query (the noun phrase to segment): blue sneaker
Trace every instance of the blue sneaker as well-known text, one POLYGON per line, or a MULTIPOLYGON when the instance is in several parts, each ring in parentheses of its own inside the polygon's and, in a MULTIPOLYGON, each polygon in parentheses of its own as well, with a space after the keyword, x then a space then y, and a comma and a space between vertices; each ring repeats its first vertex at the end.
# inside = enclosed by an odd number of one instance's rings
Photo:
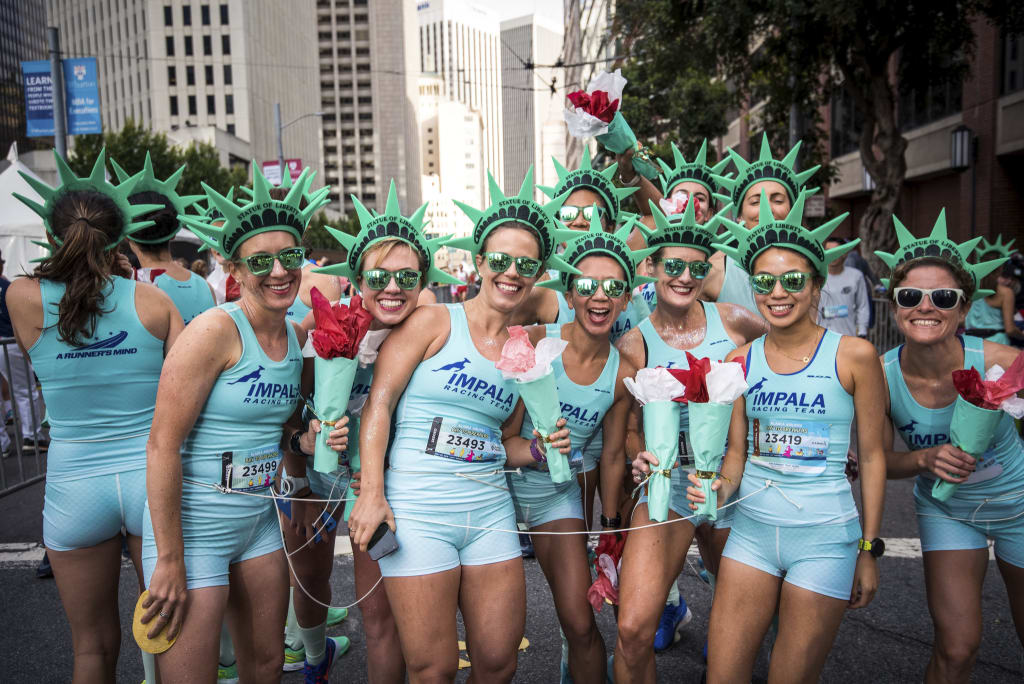
POLYGON ((531 538, 529 534, 520 533, 519 538, 522 556, 525 558, 535 558, 535 553, 531 538))
POLYGON ((350 640, 343 635, 338 637, 327 637, 325 658, 316 666, 311 665, 306 661, 303 668, 304 684, 328 684, 330 670, 336 657, 344 654, 349 648, 350 640))
POLYGON ((692 620, 692 613, 681 596, 679 605, 666 604, 657 629, 654 641, 654 651, 659 652, 665 650, 679 640, 681 628, 692 620))

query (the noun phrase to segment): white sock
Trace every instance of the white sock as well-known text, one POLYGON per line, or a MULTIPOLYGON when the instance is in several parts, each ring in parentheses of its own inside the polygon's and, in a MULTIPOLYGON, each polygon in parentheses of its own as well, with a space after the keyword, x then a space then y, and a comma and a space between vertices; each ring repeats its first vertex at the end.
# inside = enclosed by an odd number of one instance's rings
POLYGON ((680 603, 680 595, 678 589, 676 580, 672 580, 666 602, 666 605, 670 605, 669 604, 678 606, 680 603))
POLYGON ((140 649, 140 651, 144 672, 145 684, 159 684, 159 679, 155 662, 155 655, 147 652, 140 649))
POLYGON ((294 595, 295 591, 294 587, 289 587, 289 601, 287 615, 284 632, 284 637, 285 645, 293 650, 297 650, 302 643, 294 607, 294 595))
POLYGON ((233 645, 226 622, 222 622, 222 627, 220 636, 219 665, 227 667, 235 664, 236 660, 233 645))
POLYGON ((315 627, 305 628, 298 624, 297 629, 305 649, 305 661, 311 665, 319 665, 324 659, 326 655, 326 620, 315 627))

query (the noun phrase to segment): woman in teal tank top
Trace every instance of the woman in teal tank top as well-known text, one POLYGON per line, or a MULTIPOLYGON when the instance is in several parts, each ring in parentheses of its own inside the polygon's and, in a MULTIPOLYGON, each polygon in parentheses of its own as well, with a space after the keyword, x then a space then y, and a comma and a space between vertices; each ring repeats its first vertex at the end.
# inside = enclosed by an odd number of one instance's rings
MULTIPOLYGON (((980 289, 991 291, 990 295, 977 299, 971 303, 964 324, 968 334, 985 338, 990 341, 1009 346, 1012 337, 1018 341, 1024 340, 1024 333, 1014 323, 1015 308, 1014 304, 1015 296, 1013 290, 999 282, 1000 268, 985 277, 979 284, 980 289)), ((1010 250, 994 251, 983 254, 979 246, 979 261, 994 259, 1011 254, 1010 250)))
MULTIPOLYGON (((809 192, 803 191, 784 220, 775 218, 768 193, 762 192, 758 227, 749 230, 731 221, 723 221, 736 242, 715 245, 748 271, 760 311, 770 324, 768 334, 730 353, 729 358, 747 361, 749 390, 736 401, 721 476, 713 482, 720 506, 738 491, 739 497, 718 574, 709 627, 708 681, 749 681, 758 651, 777 611, 779 623, 768 676, 771 681, 817 681, 846 610, 869 604, 879 584, 875 556, 881 549, 880 531, 885 483, 885 463, 881 440, 883 416, 877 401, 884 386, 871 343, 826 331, 814 322, 814 308, 830 262, 841 257, 859 241, 825 250, 824 241, 846 215, 835 218, 811 232, 802 226, 803 205, 809 192), (863 522, 859 518, 844 470, 854 409, 857 415, 863 522)), ((704 499, 694 474, 687 495, 694 503, 704 499)))
MULTIPOLYGON (((697 356, 723 360, 727 352, 764 332, 763 321, 736 305, 703 303, 699 299, 705 278, 710 272, 708 261, 718 224, 717 219, 705 224, 698 223, 693 202, 684 213, 666 217, 655 205, 651 205, 656 229, 647 236, 648 245, 655 250, 650 257, 658 305, 652 314, 618 343, 623 357, 636 367, 686 367, 686 350, 697 356)), ((654 647, 662 650, 674 642, 678 628, 685 623, 688 608, 676 589, 676 580, 684 564, 687 551, 701 522, 677 522, 691 514, 685 502, 683 463, 673 469, 673 495, 669 518, 677 523, 651 527, 645 500, 624 510, 631 515, 630 526, 643 528, 630 531, 623 554, 615 667, 616 677, 628 682, 631 676, 646 681, 655 677, 654 647), (657 593, 648 589, 658 585, 657 593)), ((626 456, 631 459, 656 461, 644 448, 639 405, 635 405, 628 424, 626 456)), ((716 570, 710 532, 701 544, 710 573, 716 570)), ((680 455, 687 455, 685 409, 680 424, 680 455)), ((630 493, 636 486, 637 478, 629 484, 630 493)))
MULTIPOLYGON (((379 561, 410 679, 454 680, 458 666, 456 611, 463 614, 473 680, 492 682, 511 681, 525 624, 525 585, 513 505, 505 481, 506 452, 501 443, 519 394, 496 368, 513 311, 527 298, 545 262, 560 263, 553 246, 564 239, 551 214, 563 198, 543 207, 533 200, 532 169, 517 196, 505 198, 493 178, 489 180, 494 205, 483 211, 462 207, 475 222, 471 236, 447 243, 470 250, 481 278, 481 293, 464 304, 421 307, 387 337, 376 363, 389 371, 375 374, 360 426, 361 492, 348 522, 353 542, 363 550, 383 521, 396 532, 398 550, 379 561)), ((556 447, 568 449, 568 429, 554 435, 556 447)))
MULTIPOLYGON (((225 215, 221 227, 190 216, 178 217, 226 259, 227 270, 240 283, 241 299, 203 313, 188 326, 164 365, 148 449, 146 524, 143 557, 149 595, 142 620, 152 636, 166 629, 168 636, 178 636, 174 646, 157 657, 163 684, 213 678, 217 674, 220 625, 227 614, 241 680, 277 681, 284 661, 280 633, 286 615, 287 569, 271 488, 285 448, 311 453, 316 431, 297 428, 304 333, 285 317, 299 287, 304 250, 297 246, 306 223, 323 202, 307 194, 310 176, 307 168, 284 200, 271 200, 268 183, 254 164, 253 202, 240 206, 207 186, 208 199, 225 215)), ((334 430, 327 443, 336 449, 345 448, 344 430, 334 430)), ((338 645, 328 641, 326 661, 328 668, 338 645)))
MULTIPOLYGON (((349 478, 357 484, 360 467, 358 444, 359 420, 370 391, 377 351, 389 332, 409 317, 417 307, 436 302, 426 283, 446 280, 433 265, 433 254, 441 241, 427 240, 419 226, 397 212, 397 191, 392 181, 387 212, 370 215, 356 199, 362 229, 356 236, 334 233, 348 255, 344 262, 321 269, 319 277, 346 278, 358 285, 364 308, 373 315, 348 403, 349 449, 339 454, 339 467, 334 473, 320 473, 313 468, 313 458, 286 458, 285 480, 293 480, 291 490, 316 499, 335 499, 332 503, 292 501, 291 524, 286 527, 285 549, 293 550, 292 569, 298 584, 293 590, 294 618, 301 643, 286 643, 286 669, 323 640, 332 618, 324 604, 331 604, 330 576, 334 565, 335 529, 321 529, 324 516, 329 514, 337 524, 350 513, 357 497, 349 478), (318 531, 320 542, 307 543, 318 531)), ((382 577, 378 563, 353 543, 353 571, 356 596, 364 599, 358 603, 367 647, 366 681, 392 682, 405 680, 405 668, 394 619, 383 587, 374 589, 382 577)), ((312 313, 303 327, 313 328, 312 313)), ((312 359, 305 361, 312 370, 312 359)))
POLYGON ((77 180, 62 159, 56 158, 62 184, 75 183, 76 189, 37 187, 46 204, 33 207, 44 219, 52 252, 29 277, 17 278, 8 289, 6 301, 17 342, 26 351, 40 379, 51 428, 43 513, 43 538, 72 633, 75 669, 64 678, 75 681, 114 681, 121 635, 117 600, 97 602, 95 596, 117 596, 123 528, 130 553, 142 585, 141 540, 145 497, 145 444, 152 420, 158 379, 164 355, 182 329, 182 320, 167 296, 151 285, 138 284, 116 274, 115 249, 129 230, 147 226, 134 221, 139 212, 129 205, 125 194, 104 181, 102 152, 90 177, 77 180))
POLYGON ((989 562, 990 540, 994 542, 995 561, 1005 586, 1018 638, 1024 646, 1024 492, 1024 446, 1011 417, 1004 414, 994 430, 988 450, 975 458, 950 444, 950 423, 957 394, 951 378, 952 371, 975 367, 982 376, 995 364, 1008 369, 1021 351, 972 336, 958 337, 957 331, 969 309, 968 302, 981 303, 985 292, 977 293, 980 276, 999 267, 1003 259, 991 259, 971 265, 959 258, 959 245, 935 238, 924 238, 905 246, 902 239, 888 286, 894 297, 892 313, 906 342, 881 357, 888 387, 885 441, 889 479, 915 477, 914 497, 920 534, 928 605, 934 627, 934 643, 925 675, 927 681, 969 681, 982 636, 982 589, 989 562), (937 480, 957 484, 955 492, 945 502, 933 497, 932 489, 937 480), (894 450, 894 426, 910 451, 894 450), (941 253, 942 257, 906 258, 916 252, 941 253), (924 251, 926 247, 937 245, 942 249, 924 251))

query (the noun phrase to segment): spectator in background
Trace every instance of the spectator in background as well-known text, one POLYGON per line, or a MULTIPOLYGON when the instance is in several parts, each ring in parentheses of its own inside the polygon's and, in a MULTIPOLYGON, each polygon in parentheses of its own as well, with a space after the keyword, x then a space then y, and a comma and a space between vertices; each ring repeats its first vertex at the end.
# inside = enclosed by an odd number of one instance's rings
POLYGON ((861 272, 864 276, 872 290, 881 285, 879 280, 872 271, 868 262, 860 253, 859 247, 852 250, 847 256, 845 260, 845 266, 853 268, 861 272))
MULTIPOLYGON (((5 356, 0 355, 0 371, 8 385, 10 393, 20 421, 22 440, 25 448, 43 450, 47 448, 49 441, 41 425, 43 408, 39 400, 34 371, 18 345, 13 342, 4 346, 5 356)), ((6 301, 7 290, 11 283, 7 278, 0 275, 0 338, 13 338, 14 333, 6 301)), ((10 445, 9 437, 3 428, 2 444, 4 455, 7 455, 10 445)), ((0 252, 0 273, 5 262, 0 252)))
MULTIPOLYGON (((844 335, 866 337, 868 332, 871 304, 869 293, 864 274, 856 268, 846 268, 843 261, 837 260, 829 263, 828 276, 822 289, 818 307, 818 323, 824 327, 844 335)), ((844 243, 840 238, 833 238, 825 241, 825 249, 832 249, 844 243)))

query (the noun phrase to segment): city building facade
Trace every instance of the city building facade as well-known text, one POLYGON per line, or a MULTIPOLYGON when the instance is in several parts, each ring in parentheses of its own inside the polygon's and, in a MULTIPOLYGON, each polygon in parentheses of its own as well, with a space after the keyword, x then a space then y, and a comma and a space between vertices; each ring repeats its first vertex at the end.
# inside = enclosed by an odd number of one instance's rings
POLYGON ((25 105, 21 62, 48 59, 46 28, 46 0, 3 0, 0 4, 0 155, 5 155, 12 143, 17 142, 22 152, 34 147, 48 147, 53 145, 53 138, 26 138, 25 105))

